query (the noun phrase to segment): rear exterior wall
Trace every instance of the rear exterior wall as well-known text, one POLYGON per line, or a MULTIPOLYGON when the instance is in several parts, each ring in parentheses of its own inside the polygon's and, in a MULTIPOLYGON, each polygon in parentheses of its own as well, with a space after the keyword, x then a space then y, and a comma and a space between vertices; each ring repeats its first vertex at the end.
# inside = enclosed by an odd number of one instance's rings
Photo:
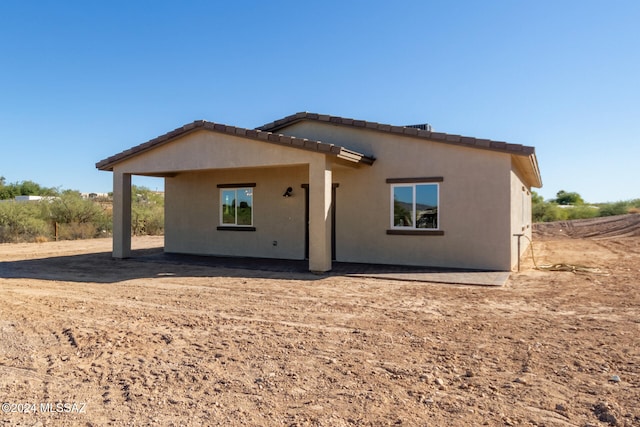
MULTIPOLYGON (((520 177, 513 169, 510 154, 446 144, 368 130, 303 121, 278 132, 340 145, 376 158, 375 164, 349 167, 333 162, 332 181, 339 186, 336 191, 336 261, 503 270, 509 270, 514 266, 513 231, 522 225, 513 218, 526 216, 531 207, 513 194, 522 187, 520 177), (418 178, 439 176, 439 228, 445 235, 393 235, 386 232, 391 228, 392 200, 390 178, 418 178), (511 213, 515 203, 525 207, 523 212, 511 213)), ((305 255, 305 198, 301 184, 309 184, 309 164, 324 154, 277 146, 258 141, 247 141, 228 136, 198 132, 119 165, 123 173, 157 174, 172 172, 165 180, 166 204, 165 251, 198 254, 303 259, 305 255), (220 184, 234 184, 255 182, 254 201, 254 231, 236 231, 220 230, 220 184), (288 186, 295 190, 292 198, 281 197, 288 186)))
POLYGON ((336 257, 337 261, 481 269, 510 270, 512 266, 511 239, 510 187, 511 161, 510 155, 486 150, 474 149, 407 137, 400 137, 378 132, 311 122, 301 122, 279 131, 286 134, 306 137, 345 146, 376 158, 373 166, 354 169, 343 168, 334 170, 333 182, 339 184, 336 196, 336 257), (422 177, 441 177, 442 181, 439 185, 439 223, 444 235, 391 235, 386 232, 391 228, 392 206, 391 184, 387 183, 387 178, 418 178, 422 177))
POLYGON ((305 231, 304 216, 305 207, 301 188, 294 188, 294 197, 283 197, 283 193, 295 182, 306 182, 308 174, 307 165, 272 168, 253 168, 180 173, 175 177, 165 179, 165 251, 178 253, 294 259, 304 259, 304 235, 305 231), (220 191, 219 185, 240 184, 249 183, 256 184, 253 188, 253 225, 256 231, 224 230, 217 230, 221 224, 220 191))

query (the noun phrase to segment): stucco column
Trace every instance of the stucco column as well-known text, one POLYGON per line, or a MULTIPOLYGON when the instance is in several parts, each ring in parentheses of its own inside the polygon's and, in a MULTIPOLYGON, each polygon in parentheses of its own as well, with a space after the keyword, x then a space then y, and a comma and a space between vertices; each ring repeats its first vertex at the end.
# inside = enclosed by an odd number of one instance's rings
POLYGON ((320 159, 309 164, 309 270, 315 272, 325 272, 331 270, 332 266, 331 235, 331 215, 330 215, 332 200, 332 165, 330 159, 323 155, 320 159))
POLYGON ((114 170, 113 175, 113 258, 126 258, 130 256, 131 250, 131 174, 121 173, 114 170))

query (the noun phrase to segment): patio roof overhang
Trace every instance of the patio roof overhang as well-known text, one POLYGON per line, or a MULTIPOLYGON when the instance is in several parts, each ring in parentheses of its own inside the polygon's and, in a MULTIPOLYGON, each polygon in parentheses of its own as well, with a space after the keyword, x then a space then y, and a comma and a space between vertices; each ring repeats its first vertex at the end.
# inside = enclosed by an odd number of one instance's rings
MULTIPOLYGON (((102 160, 96 163, 96 168, 103 171, 113 171, 115 165, 155 149, 194 132, 203 130, 282 146, 324 154, 335 158, 345 163, 354 165, 373 165, 375 158, 349 149, 343 146, 265 131, 235 127, 202 120, 198 120, 185 125, 158 137, 102 160)), ((170 176, 173 171, 167 171, 162 173, 154 174, 158 176, 170 176)))

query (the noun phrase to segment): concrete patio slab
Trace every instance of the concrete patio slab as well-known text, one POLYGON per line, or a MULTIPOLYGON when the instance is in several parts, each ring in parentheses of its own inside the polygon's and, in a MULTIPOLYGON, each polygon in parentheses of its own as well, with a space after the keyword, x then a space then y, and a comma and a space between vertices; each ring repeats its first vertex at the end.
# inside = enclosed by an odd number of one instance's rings
POLYGON ((510 275, 509 272, 478 271, 442 272, 422 272, 416 271, 414 272, 375 273, 371 274, 346 274, 346 276, 359 277, 366 277, 378 279, 396 280, 420 282, 483 286, 504 286, 510 275))
POLYGON ((315 278, 340 276, 418 282, 481 286, 503 286, 509 278, 510 273, 501 271, 483 271, 459 269, 430 268, 406 266, 334 262, 332 270, 325 273, 316 274, 309 272, 308 261, 258 258, 207 256, 163 253, 165 252, 134 252, 133 259, 139 261, 162 262, 172 264, 189 264, 221 268, 260 271, 275 273, 296 273, 315 278))

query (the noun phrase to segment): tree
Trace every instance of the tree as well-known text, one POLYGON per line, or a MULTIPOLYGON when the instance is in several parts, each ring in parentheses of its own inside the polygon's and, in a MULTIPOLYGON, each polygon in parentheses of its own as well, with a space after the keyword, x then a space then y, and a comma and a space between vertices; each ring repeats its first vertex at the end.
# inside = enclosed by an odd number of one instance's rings
POLYGON ((32 181, 22 181, 21 183, 17 184, 18 190, 19 195, 41 195, 41 189, 40 185, 32 181))
POLYGON ((15 198, 16 195, 18 195, 18 192, 16 187, 12 185, 0 185, 0 200, 7 200, 15 198))
POLYGON ((543 197, 536 192, 535 191, 531 191, 531 196, 532 204, 535 204, 533 205, 544 203, 544 201, 543 197))
POLYGON ((0 200, 14 199, 16 196, 27 195, 50 196, 54 196, 59 192, 54 188, 49 188, 43 187, 37 183, 29 180, 7 184, 6 185, 4 177, 0 177, 0 200))
POLYGON ((559 205, 580 205, 584 204, 584 200, 582 198, 578 193, 574 192, 567 192, 561 189, 556 196, 555 202, 559 205))

